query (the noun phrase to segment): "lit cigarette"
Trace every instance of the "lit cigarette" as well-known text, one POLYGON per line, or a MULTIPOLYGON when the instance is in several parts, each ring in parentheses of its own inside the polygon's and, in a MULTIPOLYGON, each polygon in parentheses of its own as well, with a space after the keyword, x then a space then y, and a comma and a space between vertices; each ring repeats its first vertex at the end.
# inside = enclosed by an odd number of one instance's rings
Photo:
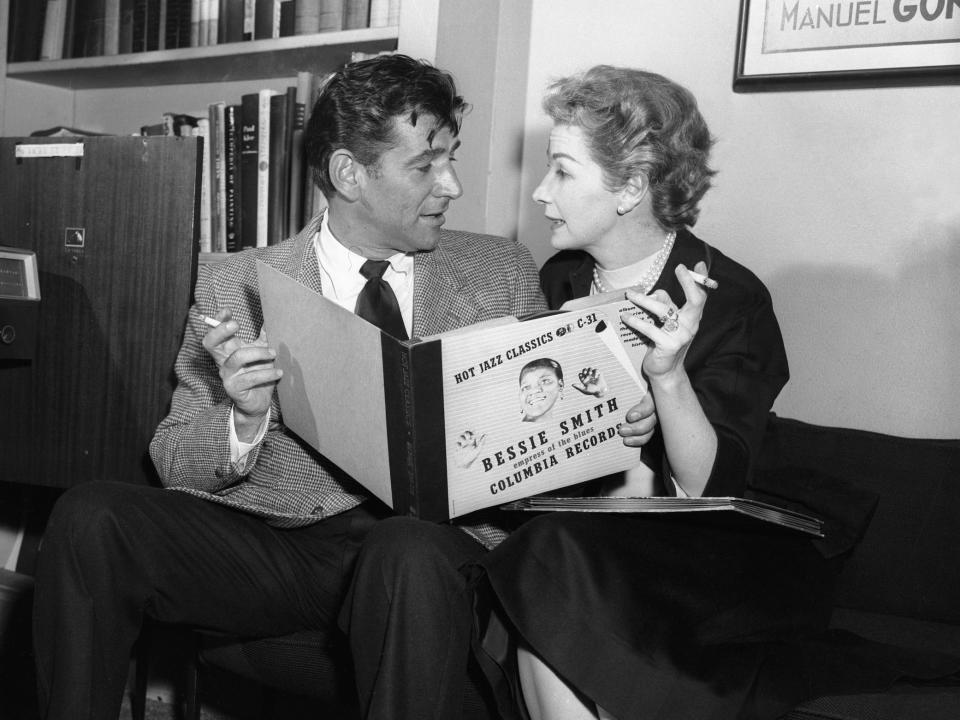
POLYGON ((209 326, 214 328, 218 327, 221 323, 220 321, 206 315, 200 314, 197 316, 205 323, 209 326))
POLYGON ((708 289, 718 289, 718 282, 709 277, 694 271, 688 270, 689 274, 696 283, 708 289))

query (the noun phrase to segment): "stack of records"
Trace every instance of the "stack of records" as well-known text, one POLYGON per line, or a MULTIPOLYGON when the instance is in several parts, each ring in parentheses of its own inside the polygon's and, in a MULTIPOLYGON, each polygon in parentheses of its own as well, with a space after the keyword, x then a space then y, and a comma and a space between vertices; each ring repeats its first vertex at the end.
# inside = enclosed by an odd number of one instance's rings
POLYGON ((539 495, 523 499, 500 506, 507 510, 625 513, 662 513, 685 512, 730 511, 803 532, 816 537, 823 537, 822 521, 814 517, 749 499, 730 497, 623 497, 619 496, 563 497, 539 495))

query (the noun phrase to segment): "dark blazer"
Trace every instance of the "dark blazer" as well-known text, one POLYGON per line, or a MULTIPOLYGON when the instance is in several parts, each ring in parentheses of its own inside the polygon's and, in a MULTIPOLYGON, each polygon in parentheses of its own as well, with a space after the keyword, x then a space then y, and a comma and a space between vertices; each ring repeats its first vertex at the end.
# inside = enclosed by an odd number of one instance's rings
MULTIPOLYGON (((701 260, 706 261, 709 275, 720 283, 718 289, 710 292, 699 328, 685 360, 685 366, 704 411, 718 434, 718 449, 713 469, 704 494, 714 496, 742 496, 758 453, 770 408, 789 376, 787 360, 779 327, 767 289, 754 274, 686 230, 678 231, 676 241, 655 289, 664 289, 679 307, 686 299, 674 270, 680 263, 691 269, 701 260)), ((541 283, 551 308, 556 308, 569 299, 589 294, 594 260, 583 251, 563 251, 550 258, 541 270, 541 283)), ((659 431, 648 446, 653 457, 665 457, 659 431)))
MULTIPOLYGON (((216 365, 201 344, 208 328, 194 316, 198 313, 213 315, 220 307, 229 307, 240 326, 239 336, 248 342, 258 337, 263 321, 256 275, 256 259, 267 263, 320 293, 322 289, 313 239, 322 218, 318 215, 297 236, 274 246, 243 251, 219 264, 202 267, 195 294, 195 303, 175 366, 178 381, 169 414, 160 424, 149 448, 164 487, 179 489, 265 518, 269 523, 282 527, 304 526, 353 507, 369 497, 361 487, 307 446, 285 427, 275 394, 267 436, 249 453, 243 474, 237 472, 230 460, 229 421, 232 404, 224 391, 216 365)), ((437 249, 415 256, 413 335, 422 337, 505 315, 523 315, 545 309, 533 260, 525 246, 499 237, 444 230, 437 249)), ((480 539, 492 543, 490 533, 480 532, 480 539)))

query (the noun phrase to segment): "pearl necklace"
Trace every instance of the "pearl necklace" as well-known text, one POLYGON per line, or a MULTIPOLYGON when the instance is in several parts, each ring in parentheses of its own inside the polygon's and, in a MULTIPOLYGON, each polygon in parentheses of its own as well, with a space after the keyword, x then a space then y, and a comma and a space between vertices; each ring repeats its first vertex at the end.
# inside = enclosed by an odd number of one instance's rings
MULTIPOLYGON (((657 253, 651 266, 638 283, 633 287, 642 294, 647 294, 653 288, 662 272, 674 244, 676 237, 675 231, 670 231, 667 235, 663 245, 657 253)), ((600 278, 597 263, 593 265, 593 281, 599 293, 608 292, 616 288, 607 288, 600 278)))

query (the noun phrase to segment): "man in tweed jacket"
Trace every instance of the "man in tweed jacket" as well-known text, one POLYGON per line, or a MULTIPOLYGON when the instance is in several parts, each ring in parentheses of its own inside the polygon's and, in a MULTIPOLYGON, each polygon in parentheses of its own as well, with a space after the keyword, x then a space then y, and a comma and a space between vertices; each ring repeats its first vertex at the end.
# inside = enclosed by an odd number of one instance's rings
MULTIPOLYGON (((247 251, 202 270, 176 369, 178 381, 169 415, 160 425, 149 449, 165 489, 121 483, 89 483, 66 492, 52 513, 38 563, 35 606, 35 643, 41 711, 43 718, 117 718, 126 681, 129 655, 145 616, 250 637, 279 635, 336 623, 353 571, 358 550, 368 531, 390 513, 284 427, 274 390, 279 376, 263 325, 254 261, 260 259, 340 303, 353 302, 364 281, 356 270, 365 258, 388 259, 406 325, 412 336, 438 333, 506 314, 521 315, 545 308, 532 258, 523 246, 500 238, 441 230, 447 206, 463 192, 452 165, 463 104, 448 74, 401 56, 386 56, 348 66, 329 81, 316 104, 306 134, 306 154, 330 207, 295 237, 274 246, 247 251), (210 329, 198 315, 219 318, 220 326, 210 329)), ((474 557, 503 536, 502 529, 478 516, 464 518, 463 528, 410 521, 437 531, 430 541, 444 547, 423 556, 445 576, 425 601, 436 603, 435 628, 448 621, 444 605, 458 601, 464 583, 450 557, 474 557)), ((357 672, 362 694, 391 675, 384 669, 359 662, 357 672)), ((366 635, 353 626, 350 640, 359 650, 377 641, 383 627, 372 617, 366 635)), ((450 671, 462 688, 468 646, 458 641, 450 671)), ((368 717, 397 717, 388 706, 374 705, 363 695, 368 717)), ((417 717, 457 717, 433 711, 417 717)))
MULTIPOLYGON (((200 318, 200 313, 214 314, 218 308, 232 308, 231 320, 238 325, 236 336, 249 343, 256 342, 263 320, 259 300, 255 259, 269 264, 317 292, 323 292, 315 243, 323 215, 315 217, 297 236, 278 245, 253 250, 219 264, 202 266, 196 292, 196 312, 191 312, 184 342, 175 365, 178 381, 170 414, 161 422, 151 445, 151 453, 165 486, 265 518, 273 526, 290 528, 308 525, 358 505, 369 497, 363 489, 330 465, 283 425, 276 393, 272 393, 269 427, 263 439, 251 449, 243 466, 231 461, 229 437, 232 403, 219 378, 213 357, 202 347, 208 328, 200 318)), ((413 336, 427 336, 504 315, 520 315, 544 309, 533 262, 524 245, 493 236, 443 230, 435 250, 414 255, 413 336)), ((492 545, 503 538, 495 526, 481 525, 470 529, 483 544, 492 545)))

